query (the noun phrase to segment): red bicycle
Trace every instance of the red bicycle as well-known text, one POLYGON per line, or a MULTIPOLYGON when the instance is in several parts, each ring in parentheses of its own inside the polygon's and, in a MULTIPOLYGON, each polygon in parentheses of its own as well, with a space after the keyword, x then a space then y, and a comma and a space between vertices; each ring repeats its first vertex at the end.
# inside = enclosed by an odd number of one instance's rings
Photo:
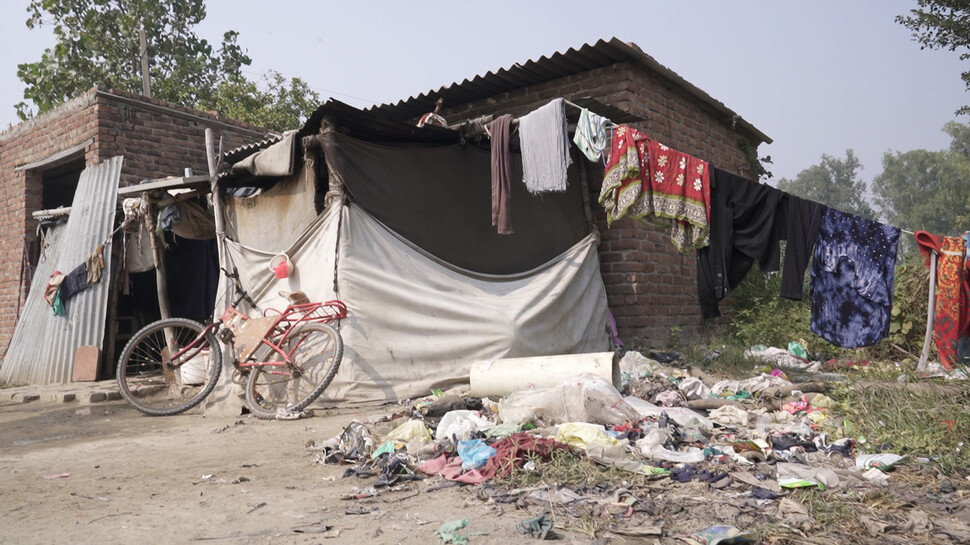
POLYGON ((244 294, 216 321, 206 324, 182 318, 170 318, 151 323, 136 333, 124 348, 118 361, 117 378, 122 395, 139 411, 152 416, 164 416, 178 414, 196 406, 212 392, 221 374, 223 354, 217 338, 234 347, 234 381, 244 382, 247 405, 255 416, 266 419, 285 418, 298 414, 320 396, 336 375, 343 353, 343 342, 339 332, 327 323, 347 316, 347 308, 342 301, 312 302, 301 292, 280 293, 290 299, 290 304, 282 311, 269 309, 260 317, 250 317, 235 309, 244 294))

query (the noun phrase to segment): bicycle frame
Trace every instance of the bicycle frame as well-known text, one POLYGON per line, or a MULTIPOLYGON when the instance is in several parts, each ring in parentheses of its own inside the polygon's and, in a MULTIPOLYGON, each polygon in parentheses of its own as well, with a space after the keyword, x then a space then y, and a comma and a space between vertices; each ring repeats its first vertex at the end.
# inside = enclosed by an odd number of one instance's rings
MULTIPOLYGON (((258 365, 273 366, 284 366, 292 362, 291 356, 303 341, 297 343, 288 353, 282 347, 297 327, 305 323, 325 323, 347 317, 347 306, 337 299, 322 303, 316 302, 289 305, 282 311, 268 308, 263 317, 276 317, 269 330, 261 339, 260 346, 266 346, 281 357, 283 361, 233 361, 233 365, 238 369, 246 371, 258 365)), ((206 336, 221 326, 237 334, 244 328, 249 318, 231 304, 219 320, 206 324, 202 332, 191 342, 170 356, 166 372, 173 371, 197 355, 202 349, 201 345, 206 336)), ((228 344, 235 344, 231 337, 228 344)))

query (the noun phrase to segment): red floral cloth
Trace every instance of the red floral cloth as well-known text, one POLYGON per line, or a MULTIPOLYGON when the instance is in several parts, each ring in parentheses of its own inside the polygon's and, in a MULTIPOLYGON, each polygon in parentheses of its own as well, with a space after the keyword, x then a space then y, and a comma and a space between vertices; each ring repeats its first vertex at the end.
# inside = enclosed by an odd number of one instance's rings
POLYGON ((647 146, 650 194, 653 202, 651 207, 655 216, 674 220, 671 235, 674 245, 683 252, 709 245, 710 189, 709 163, 672 149, 658 142, 650 140, 647 146))
POLYGON ((920 251, 928 264, 931 252, 938 253, 936 277, 937 286, 935 299, 934 328, 934 340, 937 347, 939 359, 945 369, 952 369, 957 360, 957 345, 960 336, 970 330, 970 309, 968 309, 968 297, 970 297, 970 286, 965 262, 966 246, 962 237, 945 237, 931 234, 925 231, 917 231, 914 235, 920 251))
POLYGON ((619 126, 614 134, 599 200, 606 210, 608 225, 625 216, 641 219, 654 218, 671 222, 671 237, 675 246, 683 252, 709 245, 710 191, 710 168, 707 162, 670 148, 645 136, 637 130, 627 126, 619 126))

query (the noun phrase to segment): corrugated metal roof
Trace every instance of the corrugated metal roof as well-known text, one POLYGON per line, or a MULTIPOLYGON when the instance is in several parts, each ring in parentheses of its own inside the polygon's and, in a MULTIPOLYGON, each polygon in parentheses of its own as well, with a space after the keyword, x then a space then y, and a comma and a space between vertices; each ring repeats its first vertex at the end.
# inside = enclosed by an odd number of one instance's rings
POLYGON ((625 61, 631 61, 666 79, 721 115, 726 123, 734 125, 754 139, 768 143, 773 142, 770 138, 722 103, 657 61, 633 43, 625 43, 614 37, 608 41, 600 40, 593 45, 585 44, 578 49, 571 48, 564 53, 557 52, 549 57, 543 56, 538 59, 504 68, 445 86, 395 103, 376 106, 371 109, 393 119, 404 121, 414 119, 434 109, 436 100, 443 97, 446 108, 487 98, 506 92, 625 61))
POLYGON ((266 148, 282 140, 283 134, 273 134, 262 140, 243 145, 228 151, 224 156, 224 160, 227 164, 231 164, 248 156, 255 152, 266 148))
MULTIPOLYGON (((51 274, 56 270, 67 273, 79 266, 112 231, 123 158, 119 156, 85 169, 81 174, 68 222, 53 227, 35 273, 25 306, 0 369, 0 381, 13 385, 64 383, 72 381, 74 352, 82 345, 102 347, 105 327, 106 309, 111 278, 110 248, 106 247, 104 253, 105 266, 100 281, 65 302, 66 316, 54 316, 43 295, 51 274)), ((101 362, 107 366, 113 362, 101 362)))

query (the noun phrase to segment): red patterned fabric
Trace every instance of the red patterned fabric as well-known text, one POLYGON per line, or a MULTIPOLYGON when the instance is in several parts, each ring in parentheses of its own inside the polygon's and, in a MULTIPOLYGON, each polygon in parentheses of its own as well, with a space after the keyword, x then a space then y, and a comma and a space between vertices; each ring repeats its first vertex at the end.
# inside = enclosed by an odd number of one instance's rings
POLYGON ((608 225, 625 216, 630 208, 639 199, 642 189, 642 175, 646 172, 640 164, 647 138, 637 130, 627 126, 619 126, 614 132, 600 195, 598 200, 606 211, 608 225))
POLYGON ((968 298, 970 291, 965 261, 966 247, 963 239, 959 237, 943 237, 919 230, 914 235, 921 253, 928 263, 931 251, 938 254, 936 280, 937 284, 935 300, 934 327, 934 340, 937 347, 940 363, 947 369, 952 369, 957 360, 957 346, 960 335, 967 332, 970 327, 970 310, 968 310, 968 298))
POLYGON ((683 252, 709 245, 710 189, 710 176, 708 163, 651 140, 647 146, 649 165, 648 180, 652 202, 652 211, 655 216, 674 220, 671 236, 676 247, 683 252))
POLYGON ((710 191, 710 169, 708 163, 649 139, 637 130, 621 125, 614 134, 599 201, 606 208, 608 225, 625 216, 636 218, 657 218, 672 223, 671 237, 675 246, 683 252, 709 245, 710 191))

